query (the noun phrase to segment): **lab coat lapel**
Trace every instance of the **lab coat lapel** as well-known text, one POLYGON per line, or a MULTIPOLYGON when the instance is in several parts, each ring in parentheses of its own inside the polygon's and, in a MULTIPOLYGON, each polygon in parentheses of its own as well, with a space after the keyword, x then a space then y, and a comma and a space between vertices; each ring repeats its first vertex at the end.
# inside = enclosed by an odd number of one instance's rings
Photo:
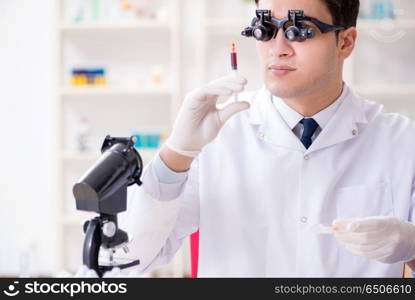
POLYGON ((340 106, 327 125, 315 140, 307 151, 309 153, 355 138, 359 135, 359 130, 358 123, 362 124, 367 123, 367 121, 362 100, 355 95, 351 89, 347 87, 348 91, 340 106))
POLYGON ((345 86, 347 93, 340 106, 324 129, 314 141, 307 151, 301 142, 290 129, 277 110, 271 100, 271 94, 265 87, 260 90, 251 105, 250 122, 253 125, 259 125, 258 135, 266 142, 278 146, 309 153, 355 138, 359 135, 359 130, 358 123, 363 124, 367 123, 364 106, 362 101, 349 87, 345 86))
POLYGON ((270 93, 265 87, 259 91, 252 104, 250 119, 250 123, 254 125, 259 125, 258 136, 266 142, 276 146, 283 147, 299 151, 305 151, 304 147, 299 139, 295 135, 284 120, 272 102, 270 93))

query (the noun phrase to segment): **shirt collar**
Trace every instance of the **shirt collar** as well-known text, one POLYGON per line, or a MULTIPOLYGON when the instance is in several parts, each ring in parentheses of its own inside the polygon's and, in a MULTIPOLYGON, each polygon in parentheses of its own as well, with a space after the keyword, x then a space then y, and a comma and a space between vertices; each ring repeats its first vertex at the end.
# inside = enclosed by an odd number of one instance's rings
MULTIPOLYGON (((304 117, 299 113, 287 105, 281 98, 272 95, 272 101, 280 114, 291 130, 293 130, 304 117)), ((344 83, 343 88, 341 95, 329 106, 311 117, 318 123, 320 128, 322 129, 326 126, 330 119, 335 113, 343 100, 347 94, 347 87, 344 83)))

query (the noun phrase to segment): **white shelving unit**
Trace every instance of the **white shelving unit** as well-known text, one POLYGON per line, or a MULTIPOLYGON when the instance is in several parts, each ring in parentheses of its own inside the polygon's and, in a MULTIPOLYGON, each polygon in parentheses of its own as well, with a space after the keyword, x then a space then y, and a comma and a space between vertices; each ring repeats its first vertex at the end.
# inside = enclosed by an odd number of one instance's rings
MULTIPOLYGON (((181 67, 180 0, 163 0, 168 12, 168 17, 162 20, 152 19, 135 20, 126 22, 86 22, 74 23, 69 20, 67 9, 70 4, 67 0, 59 0, 58 11, 59 24, 58 29, 59 42, 58 49, 60 58, 58 76, 60 80, 57 98, 57 125, 59 134, 58 157, 57 200, 60 204, 57 212, 61 221, 57 230, 61 242, 59 246, 59 269, 75 272, 82 262, 81 254, 83 238, 82 225, 85 220, 92 218, 93 214, 80 212, 75 209, 75 201, 71 192, 72 186, 99 157, 100 145, 107 134, 114 136, 128 136, 143 128, 169 131, 181 101, 181 67), (70 68, 89 65, 106 67, 108 84, 104 86, 70 86, 70 68), (73 138, 79 118, 88 118, 92 130, 89 150, 82 152, 77 151, 73 144, 73 138), (162 86, 151 85, 151 65, 164 69, 162 75, 162 86)), ((183 271, 180 260, 161 270, 161 276, 181 276, 183 271)), ((142 148, 138 149, 145 165, 151 160, 158 150, 142 148)))

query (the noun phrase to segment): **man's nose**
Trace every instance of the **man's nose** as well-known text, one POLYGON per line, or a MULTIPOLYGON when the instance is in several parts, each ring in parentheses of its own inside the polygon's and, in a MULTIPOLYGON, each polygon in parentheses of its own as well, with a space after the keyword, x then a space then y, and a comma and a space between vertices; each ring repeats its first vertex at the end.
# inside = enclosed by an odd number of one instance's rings
POLYGON ((285 37, 284 31, 281 29, 279 29, 275 39, 270 40, 269 43, 271 43, 271 47, 269 49, 269 54, 272 56, 279 57, 277 58, 289 57, 293 55, 294 51, 291 44, 292 42, 288 41, 285 37))

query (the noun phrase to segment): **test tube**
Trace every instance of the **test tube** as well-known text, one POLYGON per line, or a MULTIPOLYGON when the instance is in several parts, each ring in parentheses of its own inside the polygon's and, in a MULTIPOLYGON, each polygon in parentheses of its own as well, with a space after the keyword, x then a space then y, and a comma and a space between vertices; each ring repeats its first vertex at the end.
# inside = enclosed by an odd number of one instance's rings
MULTIPOLYGON (((233 41, 231 45, 231 56, 230 54, 231 60, 231 65, 232 71, 235 75, 235 77, 238 73, 238 62, 237 58, 236 45, 234 41, 233 41)), ((234 101, 237 102, 238 100, 238 95, 236 92, 234 95, 234 101)))

